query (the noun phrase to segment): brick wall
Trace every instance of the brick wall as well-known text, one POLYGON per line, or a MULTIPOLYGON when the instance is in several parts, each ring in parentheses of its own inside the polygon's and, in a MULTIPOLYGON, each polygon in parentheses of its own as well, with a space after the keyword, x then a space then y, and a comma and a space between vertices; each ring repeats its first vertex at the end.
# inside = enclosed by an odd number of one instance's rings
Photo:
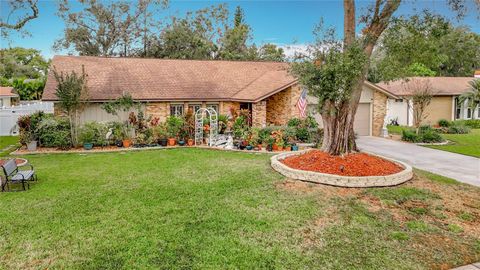
POLYGON ((147 103, 146 106, 145 112, 147 117, 150 116, 154 117, 158 117, 160 120, 160 122, 165 122, 170 113, 170 107, 168 102, 153 102, 151 103, 147 103))
POLYGON ((374 91, 373 96, 373 113, 372 134, 374 136, 381 136, 385 117, 386 115, 386 110, 387 96, 384 94, 378 91, 374 91))
POLYGON ((297 84, 267 98, 266 101, 266 120, 267 124, 280 125, 285 125, 288 121, 290 119, 294 117, 299 117, 299 113, 297 107, 296 109, 296 104, 301 93, 301 89, 297 84))
POLYGON ((257 127, 265 127, 266 125, 267 109, 266 104, 268 103, 264 100, 261 101, 256 103, 252 103, 252 126, 257 127))
POLYGON ((230 116, 230 109, 232 108, 236 109, 234 110, 236 111, 240 109, 240 103, 238 102, 222 101, 224 102, 220 102, 219 111, 220 109, 220 114, 226 115, 230 116))

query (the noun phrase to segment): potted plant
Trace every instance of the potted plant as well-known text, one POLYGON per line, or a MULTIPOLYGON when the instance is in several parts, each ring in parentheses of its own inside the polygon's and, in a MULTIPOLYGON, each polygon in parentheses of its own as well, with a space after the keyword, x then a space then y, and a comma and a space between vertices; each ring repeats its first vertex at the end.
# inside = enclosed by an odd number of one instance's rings
POLYGON ((183 121, 180 117, 170 116, 167 120, 168 145, 170 146, 174 146, 176 144, 176 140, 183 125, 183 121))
POLYGON ((161 123, 154 128, 154 136, 156 139, 159 145, 163 146, 167 146, 167 138, 168 134, 167 132, 165 123, 161 123))
POLYGON ((285 146, 285 151, 291 151, 292 149, 292 148, 291 144, 288 144, 288 142, 285 146))
POLYGON ((292 144, 292 146, 291 150, 294 151, 298 151, 299 149, 298 144, 297 146, 294 142, 294 144, 292 144))
POLYGON ((266 145, 266 150, 270 152, 274 150, 273 149, 274 139, 272 137, 268 137, 264 142, 266 145))
POLYGON ((82 145, 85 150, 90 150, 92 149, 94 145, 95 135, 95 131, 87 126, 84 126, 80 131, 79 138, 82 145))
POLYGON ((283 138, 276 141, 277 149, 279 151, 283 151, 284 145, 285 147, 285 141, 284 143, 283 139, 283 138))
POLYGON ((25 136, 24 138, 26 142, 27 150, 30 151, 36 151, 37 149, 37 140, 35 140, 33 132, 28 132, 30 131, 26 132, 25 131, 25 136))
POLYGON ((190 137, 187 141, 187 145, 189 146, 193 146, 194 144, 194 140, 191 138, 190 137))
POLYGON ((131 146, 132 144, 132 138, 131 131, 132 131, 130 126, 128 125, 126 126, 124 126, 124 130, 122 136, 123 134, 122 141, 123 147, 127 148, 131 146))

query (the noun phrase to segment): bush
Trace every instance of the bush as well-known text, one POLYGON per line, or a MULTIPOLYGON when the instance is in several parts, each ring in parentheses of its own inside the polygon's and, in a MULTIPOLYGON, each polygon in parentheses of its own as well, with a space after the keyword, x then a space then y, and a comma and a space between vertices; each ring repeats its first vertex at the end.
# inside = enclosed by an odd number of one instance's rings
POLYGON ((447 131, 447 133, 452 134, 468 134, 470 132, 470 128, 464 125, 460 125, 457 124, 450 126, 447 131))
POLYGON ((453 124, 456 125, 463 125, 473 129, 480 129, 480 119, 471 119, 469 120, 459 120, 453 121, 453 124))
POLYGON ((438 125, 441 127, 449 127, 451 124, 451 122, 445 119, 441 119, 438 121, 438 125))
POLYGON ((53 117, 49 117, 42 120, 39 125, 37 131, 38 136, 40 145, 46 147, 57 147, 61 149, 68 149, 72 147, 70 128, 70 123, 68 119, 60 117, 55 118, 53 117))
POLYGON ((19 139, 21 144, 26 144, 32 141, 38 140, 38 134, 37 130, 40 123, 43 119, 48 116, 42 111, 38 111, 30 115, 26 115, 20 116, 18 120, 17 119, 17 124, 19 128, 19 139))
POLYGON ((167 131, 170 138, 177 138, 184 124, 184 122, 182 118, 173 116, 169 116, 171 117, 168 117, 166 123, 167 127, 167 131))
POLYGON ((421 134, 420 138, 420 142, 425 143, 438 143, 443 141, 443 139, 439 133, 432 129, 425 131, 421 134))
POLYGON ((406 129, 405 129, 403 130, 402 131, 402 140, 404 141, 411 142, 415 143, 420 141, 419 135, 417 135, 414 131, 406 129))
POLYGON ((107 144, 106 135, 108 131, 107 125, 103 124, 104 123, 92 122, 88 122, 83 125, 80 129, 79 134, 79 140, 82 144, 89 143, 93 143, 95 147, 96 146, 104 146, 107 144))

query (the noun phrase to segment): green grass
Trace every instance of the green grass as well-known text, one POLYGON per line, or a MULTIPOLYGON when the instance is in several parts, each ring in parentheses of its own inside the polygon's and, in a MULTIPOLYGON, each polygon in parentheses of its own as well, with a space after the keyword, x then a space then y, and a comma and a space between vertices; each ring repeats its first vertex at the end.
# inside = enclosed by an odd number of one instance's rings
POLYGON ((8 154, 7 148, 12 145, 18 145, 18 136, 0 136, 0 156, 8 154))
POLYGON ((452 142, 451 144, 439 146, 428 146, 428 147, 445 151, 452 152, 475 157, 480 157, 480 129, 472 129, 469 134, 441 134, 444 138, 452 142))
POLYGON ((399 126, 387 125, 387 127, 389 134, 394 134, 401 135, 403 130, 407 129, 411 129, 411 127, 401 126, 399 126))
MULTIPOLYGON (((271 169, 268 155, 216 151, 197 149, 173 149, 122 153, 26 155, 38 172, 39 180, 28 192, 0 193, 0 269, 271 269, 400 269, 430 269, 433 263, 459 266, 470 260, 480 260, 480 253, 475 252, 479 243, 469 235, 456 233, 456 228, 444 228, 414 220, 423 216, 406 214, 411 221, 405 224, 395 219, 389 207, 376 211, 369 208, 362 195, 348 194, 355 189, 343 189, 297 182, 300 188, 283 188, 286 179, 271 169), (443 240, 434 245, 423 240, 439 237, 443 240)), ((440 197, 429 190, 405 185, 399 187, 368 189, 367 193, 380 199, 402 202, 419 200, 423 202, 440 201, 440 197)), ((476 188, 462 185, 462 191, 479 192, 476 188)), ((438 185, 424 177, 418 181, 438 185)))

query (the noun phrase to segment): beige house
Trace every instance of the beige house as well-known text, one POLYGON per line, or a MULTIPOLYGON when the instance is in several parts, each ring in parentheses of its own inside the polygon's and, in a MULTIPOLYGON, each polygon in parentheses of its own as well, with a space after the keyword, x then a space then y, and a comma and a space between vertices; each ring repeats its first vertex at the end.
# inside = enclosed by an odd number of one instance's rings
POLYGON ((400 125, 413 125, 413 120, 412 103, 411 98, 415 88, 412 84, 419 83, 424 85, 426 84, 430 86, 432 91, 433 97, 429 105, 426 110, 426 117, 423 123, 432 125, 437 124, 439 120, 444 119, 448 120, 467 119, 475 119, 480 118, 480 107, 472 108, 468 106, 468 102, 460 103, 458 97, 469 90, 469 82, 475 79, 474 77, 412 77, 404 80, 399 80, 386 83, 378 83, 379 86, 402 98, 400 99, 388 99, 388 105, 389 109, 387 119, 398 119, 400 125))
MULTIPOLYGON (((164 121, 169 115, 181 115, 190 109, 195 111, 200 108, 211 107, 221 114, 229 115, 232 110, 248 109, 252 116, 252 126, 285 125, 289 119, 301 116, 296 105, 302 91, 295 78, 288 73, 288 63, 266 62, 186 60, 128 58, 114 58, 67 56, 54 56, 52 64, 58 71, 69 72, 73 71, 80 72, 83 66, 88 76, 87 82, 89 94, 90 104, 81 114, 81 121, 109 121, 117 119, 101 109, 102 103, 115 99, 126 93, 130 94, 134 100, 140 101, 146 114, 164 121)), ((386 90, 372 84, 366 83, 355 126, 357 132, 361 135, 379 135, 385 119, 385 103, 388 97, 395 97, 386 90)), ((56 83, 53 73, 49 72, 43 96, 44 101, 58 101, 55 93, 56 83)))
POLYGON ((0 108, 5 107, 10 107, 16 103, 17 101, 18 103, 19 95, 15 93, 13 88, 11 87, 0 87, 0 108))

